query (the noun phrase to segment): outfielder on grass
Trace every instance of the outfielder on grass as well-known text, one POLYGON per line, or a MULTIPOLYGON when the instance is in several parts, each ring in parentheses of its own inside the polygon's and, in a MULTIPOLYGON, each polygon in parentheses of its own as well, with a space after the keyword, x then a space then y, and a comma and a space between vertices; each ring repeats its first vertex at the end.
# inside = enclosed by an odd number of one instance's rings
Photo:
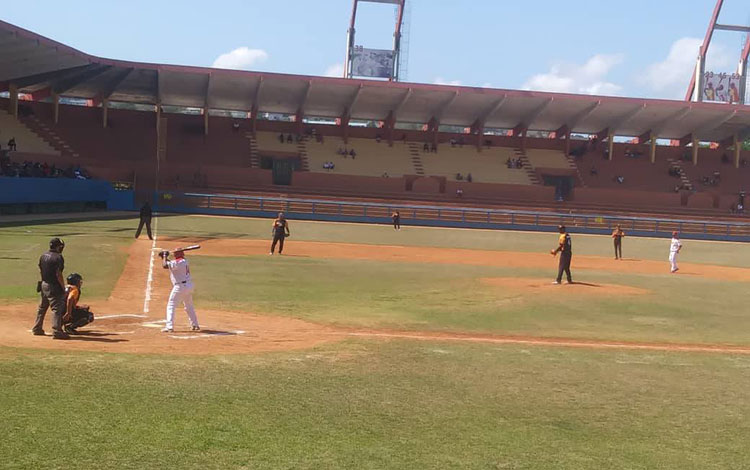
POLYGON ((174 313, 176 304, 182 303, 189 318, 192 331, 199 331, 200 329, 193 303, 192 295, 194 287, 190 274, 189 263, 185 258, 183 250, 178 248, 174 252, 175 260, 169 260, 170 251, 162 251, 158 254, 162 259, 162 268, 170 270, 170 278, 173 285, 167 304, 166 321, 165 327, 161 332, 174 332, 174 313))

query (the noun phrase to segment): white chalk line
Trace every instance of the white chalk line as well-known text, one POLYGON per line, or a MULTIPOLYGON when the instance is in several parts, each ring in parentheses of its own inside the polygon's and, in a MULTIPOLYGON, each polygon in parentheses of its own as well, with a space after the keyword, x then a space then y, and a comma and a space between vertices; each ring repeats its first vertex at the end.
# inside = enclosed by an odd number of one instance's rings
POLYGON ((114 315, 95 316, 96 320, 99 320, 115 318, 145 318, 149 317, 147 315, 137 314, 116 314, 114 315))
POLYGON ((143 312, 144 314, 148 314, 150 310, 150 304, 153 278, 154 256, 154 250, 156 246, 157 236, 158 220, 157 216, 154 221, 154 225, 152 246, 149 252, 149 267, 146 286, 145 290, 143 312))
POLYGON ((175 335, 171 335, 168 337, 175 339, 194 339, 207 338, 229 336, 236 336, 241 335, 246 332, 241 330, 235 330, 237 331, 221 332, 207 333, 203 333, 196 335, 180 335, 182 336, 175 335))

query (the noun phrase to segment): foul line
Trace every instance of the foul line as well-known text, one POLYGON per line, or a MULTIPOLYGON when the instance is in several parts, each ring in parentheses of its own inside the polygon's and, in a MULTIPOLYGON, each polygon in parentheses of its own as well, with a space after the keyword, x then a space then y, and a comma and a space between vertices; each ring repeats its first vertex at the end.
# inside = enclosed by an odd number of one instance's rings
POLYGON ((439 341, 450 341, 522 345, 568 347, 598 349, 646 350, 672 352, 701 352, 750 355, 750 348, 739 346, 700 344, 636 343, 620 342, 592 341, 572 339, 507 337, 477 337, 456 335, 452 336, 436 334, 359 332, 344 333, 349 336, 390 338, 439 341))
POLYGON ((151 250, 149 252, 149 267, 146 286, 145 291, 143 311, 144 314, 148 314, 151 297, 152 284, 153 280, 154 252, 156 245, 157 238, 158 216, 154 223, 153 238, 151 250))

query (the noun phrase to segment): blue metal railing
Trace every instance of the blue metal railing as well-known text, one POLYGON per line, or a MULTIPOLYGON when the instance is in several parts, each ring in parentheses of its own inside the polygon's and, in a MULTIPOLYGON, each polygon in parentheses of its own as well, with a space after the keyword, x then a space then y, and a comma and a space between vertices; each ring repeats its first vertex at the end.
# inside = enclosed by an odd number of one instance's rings
POLYGON ((737 241, 750 241, 750 223, 713 220, 674 219, 649 217, 619 216, 608 214, 586 214, 560 213, 526 210, 488 209, 452 206, 377 203, 312 199, 246 196, 224 194, 161 192, 156 193, 156 210, 168 212, 267 217, 284 210, 289 217, 298 219, 349 222, 388 223, 392 210, 400 210, 403 225, 546 231, 555 231, 559 224, 566 225, 571 231, 583 233, 608 233, 618 223, 632 235, 668 237, 675 230, 681 232, 681 236, 688 238, 737 241))

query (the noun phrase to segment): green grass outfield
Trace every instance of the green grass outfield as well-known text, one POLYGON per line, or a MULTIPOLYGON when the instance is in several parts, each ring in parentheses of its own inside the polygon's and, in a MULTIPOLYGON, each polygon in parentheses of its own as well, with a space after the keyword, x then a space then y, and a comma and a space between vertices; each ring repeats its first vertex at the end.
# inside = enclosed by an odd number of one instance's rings
MULTIPOLYGON (((421 341, 357 339, 303 351, 207 357, 147 356, 0 348, 0 435, 0 468, 332 468, 669 469, 750 468, 750 394, 750 356, 710 353, 601 350, 421 341)), ((202 257, 191 258, 198 307, 262 312, 348 326, 522 334, 626 340, 750 344, 748 284, 665 275, 622 275, 587 270, 586 281, 643 287, 655 292, 646 296, 555 300, 515 296, 501 288, 484 286, 475 281, 483 277, 552 277, 552 270, 285 257, 202 257)), ((0 297, 8 301, 33 300, 37 258, 51 236, 65 237, 67 266, 85 274, 87 296, 106 298, 122 268, 135 225, 133 219, 0 227, 0 297)), ((295 240, 543 252, 555 245, 555 234, 410 228, 395 233, 390 227, 291 221, 290 254, 295 240)), ((269 238, 270 220, 175 216, 158 219, 159 235, 211 238, 269 238)), ((681 261, 743 267, 750 265, 748 245, 686 241, 681 261)), ((666 261, 667 240, 625 239, 625 256, 666 261)), ((575 254, 610 256, 610 238, 574 235, 575 254)))

